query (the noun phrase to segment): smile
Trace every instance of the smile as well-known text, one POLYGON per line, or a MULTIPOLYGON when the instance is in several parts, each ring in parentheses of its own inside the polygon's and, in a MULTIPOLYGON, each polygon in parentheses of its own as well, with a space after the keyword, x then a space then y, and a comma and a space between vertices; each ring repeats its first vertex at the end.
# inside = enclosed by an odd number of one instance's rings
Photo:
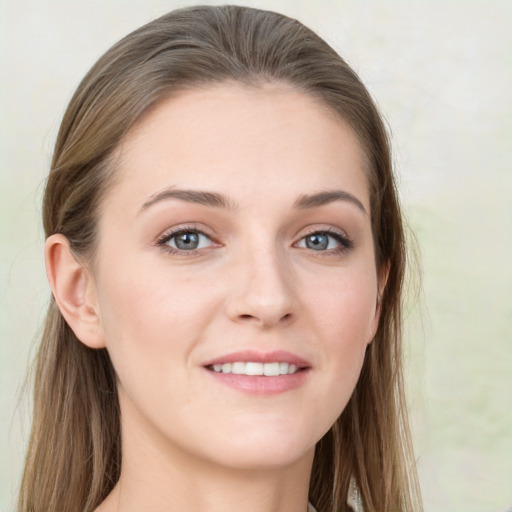
POLYGON ((310 378, 312 366, 309 362, 288 351, 278 350, 263 352, 256 350, 244 350, 223 355, 211 360, 205 361, 202 365, 203 369, 218 383, 246 394, 264 396, 273 396, 302 387, 310 378))
POLYGON ((283 362, 270 362, 266 363, 256 362, 232 362, 234 363, 215 364, 210 367, 214 371, 219 373, 255 376, 267 376, 272 377, 282 375, 290 375, 295 373, 298 371, 298 367, 294 364, 283 362))

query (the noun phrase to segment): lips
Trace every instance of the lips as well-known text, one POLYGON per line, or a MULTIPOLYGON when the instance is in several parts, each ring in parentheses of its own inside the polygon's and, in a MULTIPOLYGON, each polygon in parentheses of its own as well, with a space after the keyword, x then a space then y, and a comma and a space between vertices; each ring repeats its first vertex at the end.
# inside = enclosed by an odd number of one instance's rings
POLYGON ((311 366, 307 361, 289 352, 283 351, 261 352, 250 350, 231 353, 208 361, 202 365, 217 381, 228 386, 247 393, 262 395, 272 395, 284 392, 299 387, 305 382, 311 366))

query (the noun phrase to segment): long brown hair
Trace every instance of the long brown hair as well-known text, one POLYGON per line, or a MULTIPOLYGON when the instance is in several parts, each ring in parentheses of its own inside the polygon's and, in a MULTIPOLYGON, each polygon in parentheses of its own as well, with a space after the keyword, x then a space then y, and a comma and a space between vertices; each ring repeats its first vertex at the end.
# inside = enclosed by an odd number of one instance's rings
MULTIPOLYGON (((351 477, 355 479, 367 512, 419 512, 421 506, 407 420, 401 369, 401 300, 405 261, 404 232, 393 178, 389 144, 385 128, 369 93, 345 61, 317 35, 297 21, 275 13, 237 6, 198 7, 173 11, 129 34, 99 59, 80 84, 67 109, 60 128, 44 196, 43 219, 46 237, 59 232, 67 237, 76 258, 93 259, 97 235, 98 206, 115 178, 115 165, 111 155, 129 129, 154 105, 177 90, 232 81, 254 88, 265 82, 283 82, 316 98, 350 124, 358 136, 365 153, 377 267, 390 266, 387 284, 380 300, 381 316, 378 332, 368 348, 359 381, 347 407, 317 446, 310 485, 310 499, 319 512, 344 512, 351 477)), ((106 498, 121 474, 120 416, 114 371, 106 349, 92 350, 81 343, 69 328, 52 298, 36 363, 33 424, 19 500, 20 512, 92 511, 106 498)))

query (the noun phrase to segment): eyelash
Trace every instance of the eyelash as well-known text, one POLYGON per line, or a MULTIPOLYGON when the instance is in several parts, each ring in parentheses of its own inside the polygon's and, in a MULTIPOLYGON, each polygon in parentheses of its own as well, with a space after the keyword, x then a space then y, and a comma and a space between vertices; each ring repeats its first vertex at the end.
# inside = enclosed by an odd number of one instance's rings
POLYGON ((317 253, 316 255, 328 257, 342 254, 347 252, 354 248, 354 242, 341 230, 330 227, 331 228, 321 229, 315 228, 302 236, 299 241, 294 244, 295 245, 313 235, 324 235, 335 239, 339 246, 335 248, 321 251, 316 251, 310 248, 310 252, 317 253))
POLYGON ((200 235, 206 237, 213 242, 212 237, 205 233, 201 230, 193 226, 187 226, 183 227, 180 227, 170 232, 167 232, 161 237, 157 240, 156 245, 169 254, 173 255, 186 256, 184 257, 197 255, 199 253, 205 249, 203 248, 188 250, 182 250, 169 246, 168 242, 181 234, 188 233, 192 233, 200 235))
MULTIPOLYGON (((330 228, 325 229, 313 229, 301 237, 300 240, 293 244, 296 248, 298 243, 313 235, 324 235, 335 239, 339 246, 335 248, 318 251, 309 248, 310 252, 315 253, 320 256, 335 256, 349 251, 354 248, 354 243, 343 231, 330 228)), ((206 237, 215 244, 216 242, 207 234, 193 226, 180 227, 170 232, 167 232, 156 241, 156 245, 167 253, 172 255, 189 256, 195 256, 206 248, 186 250, 174 248, 168 245, 168 242, 181 234, 188 233, 192 233, 206 237)))

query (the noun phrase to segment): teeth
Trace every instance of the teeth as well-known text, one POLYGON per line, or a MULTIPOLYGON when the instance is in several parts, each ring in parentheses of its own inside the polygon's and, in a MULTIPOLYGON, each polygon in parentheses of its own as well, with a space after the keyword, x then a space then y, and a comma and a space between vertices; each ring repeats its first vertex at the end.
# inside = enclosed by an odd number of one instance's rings
POLYGON ((278 376, 280 373, 280 363, 275 362, 277 363, 267 363, 263 365, 263 374, 266 376, 278 376))
POLYGON ((246 364, 242 362, 234 362, 236 363, 232 363, 231 373, 236 374, 245 374, 246 372, 245 370, 246 364))
POLYGON ((245 364, 245 373, 248 375, 263 375, 263 367, 264 367, 263 363, 259 363, 249 362, 245 364))
POLYGON ((229 373, 254 376, 276 376, 296 373, 298 369, 296 365, 282 362, 261 363, 257 362, 236 362, 232 363, 217 364, 213 365, 214 372, 230 374, 229 373))

